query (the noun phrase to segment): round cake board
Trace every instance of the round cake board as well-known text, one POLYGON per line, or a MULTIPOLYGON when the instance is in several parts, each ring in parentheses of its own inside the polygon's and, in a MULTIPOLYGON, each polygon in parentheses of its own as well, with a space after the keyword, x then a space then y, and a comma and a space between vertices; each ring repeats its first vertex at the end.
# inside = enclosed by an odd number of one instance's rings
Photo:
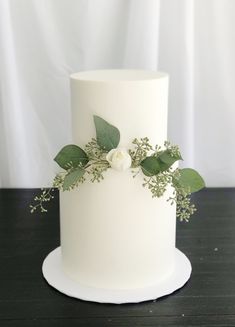
POLYGON ((175 270, 168 278, 149 287, 129 290, 113 290, 96 288, 83 285, 71 279, 63 272, 61 256, 61 247, 58 247, 50 253, 44 260, 42 268, 43 275, 49 285, 53 287, 65 295, 87 301, 91 301, 95 302, 104 303, 122 304, 125 303, 136 303, 150 300, 154 300, 160 297, 170 294, 183 286, 190 277, 192 269, 189 259, 179 250, 175 248, 175 270))

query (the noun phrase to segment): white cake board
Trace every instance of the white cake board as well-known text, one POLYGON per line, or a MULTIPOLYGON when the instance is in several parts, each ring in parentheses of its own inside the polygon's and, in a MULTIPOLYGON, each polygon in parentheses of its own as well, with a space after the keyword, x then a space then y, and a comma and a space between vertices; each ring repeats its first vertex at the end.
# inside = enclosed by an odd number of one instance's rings
POLYGON ((134 303, 151 300, 170 294, 183 286, 190 277, 192 269, 191 264, 187 257, 180 251, 176 248, 175 255, 175 271, 165 280, 149 287, 130 290, 114 290, 102 289, 85 286, 71 279, 63 272, 61 258, 61 248, 59 247, 50 253, 44 260, 42 268, 43 275, 49 285, 66 295, 72 297, 87 301, 90 301, 102 303, 111 303, 115 304, 130 303, 134 303))

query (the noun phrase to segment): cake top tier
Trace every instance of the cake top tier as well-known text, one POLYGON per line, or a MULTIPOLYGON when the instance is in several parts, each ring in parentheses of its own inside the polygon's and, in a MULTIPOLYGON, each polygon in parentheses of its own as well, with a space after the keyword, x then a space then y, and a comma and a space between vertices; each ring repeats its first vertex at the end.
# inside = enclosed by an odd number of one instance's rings
POLYGON ((88 142, 94 135, 93 115, 99 116, 118 128, 121 132, 120 147, 130 147, 133 139, 138 138, 148 137, 151 143, 156 144, 162 144, 167 138, 167 108, 168 86, 168 76, 166 73, 143 70, 118 70, 99 70, 80 72, 72 75, 70 80, 71 90, 72 124, 73 138, 73 142, 82 146, 88 142))
POLYGON ((131 81, 135 81, 154 80, 163 78, 169 76, 166 73, 146 70, 137 70, 117 69, 107 70, 109 69, 105 70, 97 70, 80 72, 70 75, 71 79, 86 81, 109 82, 111 81, 116 82, 131 81))

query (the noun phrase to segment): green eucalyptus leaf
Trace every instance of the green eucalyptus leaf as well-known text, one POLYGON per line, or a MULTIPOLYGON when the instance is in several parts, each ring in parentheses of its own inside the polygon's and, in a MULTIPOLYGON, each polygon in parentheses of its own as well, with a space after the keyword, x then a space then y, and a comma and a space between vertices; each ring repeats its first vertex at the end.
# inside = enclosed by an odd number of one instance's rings
POLYGON ((180 169, 180 176, 178 180, 177 181, 181 187, 188 188, 189 190, 188 194, 189 193, 197 192, 198 191, 205 187, 205 183, 203 179, 197 171, 193 169, 189 168, 183 168, 185 169, 180 169))
POLYGON ((182 159, 181 155, 178 155, 172 156, 170 151, 168 150, 164 150, 159 156, 158 158, 163 162, 167 164, 168 164, 172 165, 175 161, 179 160, 183 160, 182 159))
POLYGON ((88 162, 89 160, 87 155, 84 150, 83 150, 79 147, 76 145, 70 144, 72 145, 67 145, 61 149, 54 159, 57 163, 58 165, 64 169, 68 169, 69 167, 69 165, 67 164, 71 163, 73 167, 75 167, 80 166, 78 165, 85 166, 88 162))
POLYGON ((158 157, 158 158, 160 161, 161 172, 162 171, 164 171, 170 168, 176 161, 181 160, 182 160, 182 157, 180 156, 172 156, 169 150, 164 150, 166 151, 162 151, 162 152, 158 157))
POLYGON ((72 185, 79 181, 80 178, 84 175, 85 171, 83 168, 77 167, 76 169, 70 172, 65 176, 63 186, 63 190, 65 191, 69 189, 72 185))
POLYGON ((117 147, 119 143, 120 139, 120 133, 118 129, 103 119, 97 116, 94 116, 94 120, 96 131, 96 137, 98 145, 103 149, 107 151, 109 151, 117 147))
POLYGON ((146 157, 140 164, 140 165, 142 168, 143 173, 147 176, 150 176, 157 175, 161 170, 160 164, 158 158, 157 158, 153 156, 148 156, 150 157, 146 157))

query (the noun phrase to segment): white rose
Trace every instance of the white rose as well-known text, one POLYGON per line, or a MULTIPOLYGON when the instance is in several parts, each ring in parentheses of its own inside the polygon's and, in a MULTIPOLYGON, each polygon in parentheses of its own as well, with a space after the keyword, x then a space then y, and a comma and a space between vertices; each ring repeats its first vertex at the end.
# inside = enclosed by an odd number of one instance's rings
POLYGON ((112 168, 119 171, 124 171, 129 168, 131 167, 131 165, 132 161, 130 156, 126 149, 120 148, 116 148, 111 150, 110 150, 106 156, 106 159, 109 163, 112 168))

